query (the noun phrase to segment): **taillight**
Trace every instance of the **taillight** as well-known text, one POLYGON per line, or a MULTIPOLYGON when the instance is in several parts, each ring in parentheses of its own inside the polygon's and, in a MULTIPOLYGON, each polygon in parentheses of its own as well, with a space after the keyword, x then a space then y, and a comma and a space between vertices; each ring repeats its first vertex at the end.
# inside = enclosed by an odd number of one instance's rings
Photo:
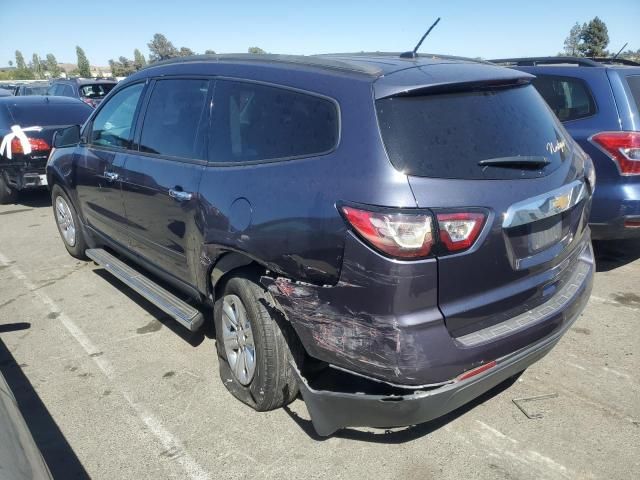
POLYGON ((95 103, 92 99, 85 97, 81 97, 82 101, 88 105, 94 108, 95 108, 96 104, 95 103))
POLYGON ((611 158, 615 161, 618 166, 621 175, 640 175, 640 132, 620 132, 604 132, 598 133, 590 137, 590 141, 600 148, 611 158))
POLYGON ((486 216, 482 213, 438 213, 437 217, 440 234, 440 240, 448 251, 453 252, 464 250, 472 246, 482 229, 486 216))
MULTIPOLYGON (((38 138, 27 138, 31 148, 31 152, 39 152, 46 151, 50 150, 50 146, 45 140, 38 138)), ((11 142, 12 153, 17 154, 23 154, 24 150, 23 146, 19 138, 14 137, 11 142)))
POLYGON ((431 214, 413 214, 364 210, 352 207, 342 206, 342 212, 347 220, 360 236, 374 247, 384 253, 394 257, 405 258, 417 258, 429 256, 434 242, 432 219, 431 214))

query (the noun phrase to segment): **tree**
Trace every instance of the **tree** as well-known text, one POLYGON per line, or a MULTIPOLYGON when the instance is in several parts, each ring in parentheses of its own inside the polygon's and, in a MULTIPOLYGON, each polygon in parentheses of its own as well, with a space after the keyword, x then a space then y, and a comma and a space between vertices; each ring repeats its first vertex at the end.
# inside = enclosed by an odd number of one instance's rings
POLYGON ((205 52, 205 54, 210 55, 214 55, 217 53, 214 50, 208 49, 205 52))
POLYGON ((133 61, 123 56, 120 56, 117 62, 110 58, 109 63, 110 67, 112 76, 121 77, 125 77, 135 72, 136 70, 135 66, 133 61))
POLYGON ((152 62, 168 59, 178 56, 179 52, 169 40, 162 34, 156 33, 153 38, 152 41, 147 44, 150 51, 149 60, 152 62))
POLYGON ((145 66, 146 66, 146 59, 138 49, 134 49, 134 57, 133 64, 136 70, 139 70, 145 66))
POLYGON ((569 32, 569 34, 564 41, 564 54, 568 56, 577 56, 580 54, 579 47, 582 32, 583 28, 577 21, 569 32))
POLYGON ((581 42, 578 48, 584 56, 591 57, 607 56, 606 48, 609 42, 608 30, 605 23, 596 16, 596 17, 583 27, 580 37, 581 42))
POLYGON ((34 75, 32 71, 27 66, 25 62, 24 57, 20 51, 16 49, 15 53, 16 65, 16 69, 14 73, 14 79, 33 79, 34 75))
POLYGON ((195 52, 190 49, 191 48, 185 47, 181 47, 178 54, 181 57, 191 56, 195 55, 195 52))
POLYGON ((262 49, 258 47, 251 47, 248 49, 248 53, 251 54, 265 54, 268 52, 266 52, 262 49))
POLYGON ((13 61, 11 60, 9 60, 8 63, 11 68, 13 65, 13 61))
POLYGON ((89 61, 86 56, 82 48, 76 45, 77 60, 77 64, 79 75, 86 78, 91 76, 91 70, 89 61))
POLYGON ((54 55, 50 53, 45 56, 47 57, 46 58, 47 70, 52 78, 57 78, 59 77, 61 72, 56 59, 54 55))
POLYGON ((39 57, 37 53, 33 53, 32 58, 31 68, 36 78, 39 79, 43 77, 43 74, 41 66, 41 62, 39 57))

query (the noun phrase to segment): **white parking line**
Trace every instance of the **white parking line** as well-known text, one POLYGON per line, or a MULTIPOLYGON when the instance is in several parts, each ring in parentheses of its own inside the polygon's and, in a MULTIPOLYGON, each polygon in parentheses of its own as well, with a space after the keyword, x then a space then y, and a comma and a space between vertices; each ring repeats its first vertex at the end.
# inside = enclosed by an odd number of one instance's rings
POLYGON ((151 433, 160 443, 165 450, 176 452, 172 456, 184 469, 188 478, 195 480, 204 480, 210 478, 208 473, 189 454, 180 440, 167 430, 159 420, 141 404, 133 400, 127 391, 116 383, 116 375, 112 364, 107 360, 105 355, 95 355, 101 352, 76 324, 73 320, 66 315, 50 297, 29 280, 19 267, 14 264, 4 255, 0 251, 0 263, 16 278, 22 282, 26 289, 41 300, 51 312, 59 314, 57 318, 70 334, 82 347, 86 353, 93 361, 112 384, 114 390, 121 394, 145 426, 147 431, 151 433))

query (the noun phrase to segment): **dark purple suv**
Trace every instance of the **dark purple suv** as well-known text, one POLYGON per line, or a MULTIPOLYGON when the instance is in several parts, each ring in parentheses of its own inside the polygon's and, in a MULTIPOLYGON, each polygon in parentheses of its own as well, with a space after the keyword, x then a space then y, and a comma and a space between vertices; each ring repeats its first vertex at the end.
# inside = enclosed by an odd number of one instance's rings
POLYGON ((565 131, 531 84, 530 74, 470 60, 432 55, 408 59, 395 54, 303 56, 202 56, 155 64, 121 81, 81 128, 69 128, 57 136, 47 170, 57 222, 67 250, 77 258, 88 256, 192 331, 204 324, 201 304, 212 304, 222 379, 233 395, 260 411, 285 406, 301 391, 318 434, 327 435, 345 426, 384 427, 417 424, 447 413, 527 368, 551 349, 584 308, 591 289, 594 264, 587 221, 595 179, 591 161, 565 131))

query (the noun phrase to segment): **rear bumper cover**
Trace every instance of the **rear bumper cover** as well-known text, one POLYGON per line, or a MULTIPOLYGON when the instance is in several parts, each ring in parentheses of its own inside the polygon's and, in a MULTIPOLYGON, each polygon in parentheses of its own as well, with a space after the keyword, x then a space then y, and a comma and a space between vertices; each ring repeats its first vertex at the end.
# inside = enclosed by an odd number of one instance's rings
POLYGON ((543 357, 553 348, 579 315, 577 314, 558 330, 535 344, 512 353, 496 360, 496 365, 488 370, 470 378, 461 381, 453 380, 448 384, 431 390, 419 391, 406 395, 377 395, 357 393, 346 393, 313 389, 305 378, 296 370, 302 395, 317 433, 322 436, 330 435, 340 429, 347 427, 372 427, 385 428, 415 425, 435 419, 460 407, 516 374, 522 371, 543 357))

